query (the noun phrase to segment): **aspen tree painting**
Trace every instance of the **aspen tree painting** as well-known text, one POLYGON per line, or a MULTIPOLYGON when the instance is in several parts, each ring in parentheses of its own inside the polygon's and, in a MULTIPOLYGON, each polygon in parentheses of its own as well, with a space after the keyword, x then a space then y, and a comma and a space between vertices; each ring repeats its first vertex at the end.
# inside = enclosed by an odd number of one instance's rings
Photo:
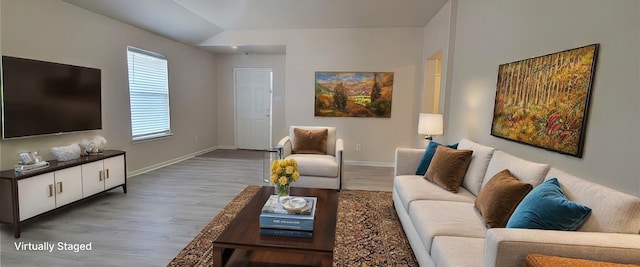
POLYGON ((493 119, 491 133, 494 136, 520 142, 577 157, 582 157, 584 137, 591 89, 594 75, 599 44, 594 44, 548 55, 505 64, 499 66, 493 119))
POLYGON ((394 72, 315 72, 315 116, 330 117, 376 117, 389 118, 391 115, 391 107, 394 76, 394 72))

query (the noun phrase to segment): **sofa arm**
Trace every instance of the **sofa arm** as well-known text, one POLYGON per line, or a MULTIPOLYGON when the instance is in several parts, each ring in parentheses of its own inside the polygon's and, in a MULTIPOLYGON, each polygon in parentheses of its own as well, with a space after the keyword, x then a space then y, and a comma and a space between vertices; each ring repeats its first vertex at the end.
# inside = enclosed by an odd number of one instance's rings
POLYGON ((403 175, 413 175, 415 174, 420 161, 424 153, 425 149, 401 148, 396 148, 394 167, 394 176, 403 175))
POLYGON ((284 158, 292 154, 292 144, 289 136, 285 136, 279 141, 278 146, 282 148, 282 152, 281 157, 284 158))
POLYGON ((556 231, 544 230, 495 228, 486 231, 484 254, 484 266, 523 266, 527 254, 539 254, 620 263, 629 263, 640 264, 640 235, 634 234, 603 233, 595 232, 556 231))

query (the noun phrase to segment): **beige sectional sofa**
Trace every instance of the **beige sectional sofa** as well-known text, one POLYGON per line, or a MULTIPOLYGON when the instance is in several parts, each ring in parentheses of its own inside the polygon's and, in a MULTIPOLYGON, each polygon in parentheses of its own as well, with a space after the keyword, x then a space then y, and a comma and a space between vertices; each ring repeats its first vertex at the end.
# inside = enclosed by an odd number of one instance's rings
POLYGON ((421 266, 523 266, 527 255, 533 253, 623 263, 640 264, 640 199, 636 197, 579 178, 547 165, 525 160, 463 138, 458 145, 458 149, 473 150, 472 158, 459 191, 455 193, 450 192, 416 174, 417 167, 424 153, 425 149, 398 148, 396 152, 393 197, 395 208, 416 258, 421 266), (503 169, 509 169, 514 176, 534 186, 555 177, 569 200, 585 205, 592 209, 589 218, 575 231, 567 231, 505 228, 487 228, 474 203, 476 197, 491 178, 503 169))

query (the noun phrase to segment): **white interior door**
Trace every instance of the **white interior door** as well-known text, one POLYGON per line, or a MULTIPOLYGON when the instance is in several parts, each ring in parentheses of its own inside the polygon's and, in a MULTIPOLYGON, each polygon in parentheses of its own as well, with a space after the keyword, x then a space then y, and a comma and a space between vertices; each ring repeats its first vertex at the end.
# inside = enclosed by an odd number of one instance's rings
POLYGON ((272 84, 272 69, 244 68, 238 68, 234 70, 234 78, 236 110, 236 146, 240 149, 265 149, 271 147, 271 106, 272 84))

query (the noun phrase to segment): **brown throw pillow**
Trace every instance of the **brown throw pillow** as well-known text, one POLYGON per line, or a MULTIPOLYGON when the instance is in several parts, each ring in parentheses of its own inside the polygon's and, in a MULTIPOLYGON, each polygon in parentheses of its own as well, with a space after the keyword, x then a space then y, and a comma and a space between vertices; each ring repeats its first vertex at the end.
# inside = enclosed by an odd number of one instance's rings
POLYGON ((323 155, 327 153, 327 143, 328 129, 306 129, 294 128, 293 153, 298 154, 323 154, 323 155))
POLYGON ((463 180, 470 162, 473 151, 469 150, 458 150, 446 147, 447 146, 438 146, 431 162, 426 172, 424 177, 428 180, 451 192, 457 193, 460 186, 463 180))
POLYGON ((475 206, 483 217, 485 224, 488 228, 504 228, 515 209, 524 197, 532 190, 533 186, 519 180, 511 174, 509 170, 506 169, 493 176, 479 192, 475 201, 475 206))

